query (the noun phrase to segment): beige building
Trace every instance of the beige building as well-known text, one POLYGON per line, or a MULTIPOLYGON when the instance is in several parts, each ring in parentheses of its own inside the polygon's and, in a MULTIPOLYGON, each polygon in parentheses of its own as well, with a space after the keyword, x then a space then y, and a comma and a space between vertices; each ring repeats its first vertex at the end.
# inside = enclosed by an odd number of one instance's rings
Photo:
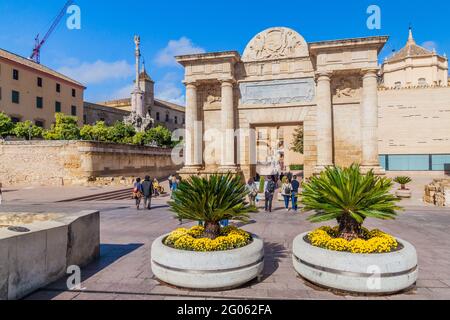
POLYGON ((77 116, 80 124, 82 123, 83 107, 83 95, 86 88, 80 83, 49 68, 30 60, 4 50, 0 49, 0 112, 3 112, 10 116, 15 122, 29 120, 37 125, 48 129, 55 120, 54 113, 61 112, 65 114, 77 116))
POLYGON ((280 145, 275 144, 275 149, 289 150, 284 133, 301 124, 304 128, 304 151, 303 160, 306 177, 322 170, 326 166, 335 164, 345 166, 355 163, 361 164, 363 170, 373 169, 382 175, 386 170, 401 171, 444 171, 450 163, 450 90, 447 86, 447 59, 416 45, 411 33, 406 47, 385 62, 380 70, 377 57, 387 41, 388 37, 372 37, 307 43, 301 35, 289 28, 271 28, 257 35, 249 42, 242 56, 236 51, 219 52, 179 56, 176 60, 185 67, 186 103, 186 163, 180 174, 207 174, 215 172, 242 172, 246 178, 255 175, 262 163, 279 154, 279 150, 270 149, 261 154, 259 148, 261 144, 274 145, 259 132, 274 129, 280 145))
MULTIPOLYGON (((145 70, 140 73, 140 87, 144 94, 144 104, 146 109, 149 110, 150 115, 154 120, 155 125, 162 125, 173 131, 177 129, 184 128, 185 120, 185 108, 182 106, 155 98, 154 89, 154 82, 150 77, 145 70)), ((85 123, 92 124, 100 120, 106 121, 107 123, 112 124, 116 121, 123 121, 124 117, 128 116, 131 111, 131 97, 123 99, 101 102, 95 104, 89 103, 85 103, 85 123)))
POLYGON ((412 31, 410 28, 408 41, 405 46, 391 57, 385 59, 381 69, 382 79, 384 87, 391 88, 418 87, 427 87, 431 86, 448 87, 448 60, 446 56, 440 56, 434 50, 430 51, 416 44, 412 31))

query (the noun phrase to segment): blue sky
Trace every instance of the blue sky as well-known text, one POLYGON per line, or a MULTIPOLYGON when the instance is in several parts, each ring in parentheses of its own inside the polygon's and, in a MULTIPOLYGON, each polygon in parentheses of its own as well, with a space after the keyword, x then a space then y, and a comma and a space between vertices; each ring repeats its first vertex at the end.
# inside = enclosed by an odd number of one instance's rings
MULTIPOLYGON (((156 82, 156 97, 179 103, 184 101, 184 89, 182 84, 183 70, 171 57, 175 54, 229 50, 236 50, 242 53, 246 45, 255 34, 269 27, 282 26, 293 28, 305 37, 307 42, 366 36, 389 35, 390 39, 382 53, 380 59, 403 46, 407 40, 408 26, 412 24, 416 41, 441 53, 450 53, 450 40, 447 21, 450 11, 450 4, 446 1, 429 0, 425 1, 368 1, 364 0, 342 1, 301 1, 269 0, 248 1, 242 0, 212 1, 184 0, 164 1, 136 0, 132 1, 76 0, 81 10, 81 30, 69 30, 65 24, 65 18, 42 49, 41 63, 63 72, 86 84, 85 100, 98 101, 129 96, 133 78, 133 34, 141 34, 142 52, 145 59, 148 72, 156 82), (369 30, 366 25, 368 5, 377 4, 381 9, 381 30, 369 30)), ((33 47, 35 34, 45 33, 53 19, 64 5, 66 0, 0 0, 0 48, 28 57, 33 47)))

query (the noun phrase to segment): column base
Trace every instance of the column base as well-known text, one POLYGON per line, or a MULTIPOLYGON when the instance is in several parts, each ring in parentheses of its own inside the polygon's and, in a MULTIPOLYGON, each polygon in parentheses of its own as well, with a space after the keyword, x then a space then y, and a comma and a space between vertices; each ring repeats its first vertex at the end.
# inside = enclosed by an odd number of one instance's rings
POLYGON ((225 166, 220 166, 218 169, 218 173, 224 174, 229 173, 235 174, 240 173, 241 173, 241 169, 237 166, 233 165, 223 165, 225 166))
POLYGON ((361 165, 360 169, 362 174, 363 173, 365 174, 372 170, 375 174, 376 175, 386 175, 386 173, 385 169, 378 165, 361 165))
POLYGON ((203 169, 201 165, 195 165, 193 166, 185 166, 180 170, 177 172, 182 178, 186 178, 193 175, 199 175, 202 169, 203 169))
POLYGON ((329 165, 319 165, 315 167, 314 172, 313 174, 316 175, 320 175, 321 172, 326 171, 324 170, 328 167, 335 166, 331 164, 329 165))

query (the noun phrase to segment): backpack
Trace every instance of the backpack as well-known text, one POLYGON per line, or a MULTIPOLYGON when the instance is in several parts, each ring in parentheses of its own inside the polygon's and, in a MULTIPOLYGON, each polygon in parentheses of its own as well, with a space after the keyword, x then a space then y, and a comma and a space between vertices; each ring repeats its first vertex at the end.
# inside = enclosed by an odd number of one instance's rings
POLYGON ((291 186, 288 184, 286 184, 283 191, 284 194, 287 195, 291 194, 291 186))
POLYGON ((274 193, 275 191, 275 182, 271 180, 271 181, 268 182, 267 191, 270 193, 274 193))

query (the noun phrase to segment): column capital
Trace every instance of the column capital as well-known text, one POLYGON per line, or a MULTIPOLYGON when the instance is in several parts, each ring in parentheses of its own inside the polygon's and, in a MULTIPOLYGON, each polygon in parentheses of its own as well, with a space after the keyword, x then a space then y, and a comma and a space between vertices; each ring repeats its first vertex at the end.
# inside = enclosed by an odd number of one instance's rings
POLYGON ((236 80, 232 78, 226 77, 228 78, 220 78, 218 79, 222 86, 229 86, 229 85, 233 86, 236 82, 236 80))
POLYGON ((323 70, 325 71, 317 71, 315 72, 315 76, 317 80, 324 80, 329 81, 331 80, 332 72, 327 70, 323 70))
POLYGON ((377 77, 379 72, 380 68, 376 67, 378 68, 367 68, 361 69, 361 75, 364 77, 373 77, 373 76, 377 77))
POLYGON ((190 87, 193 88, 191 87, 197 88, 198 84, 198 82, 196 81, 183 81, 183 83, 186 87, 190 87))

